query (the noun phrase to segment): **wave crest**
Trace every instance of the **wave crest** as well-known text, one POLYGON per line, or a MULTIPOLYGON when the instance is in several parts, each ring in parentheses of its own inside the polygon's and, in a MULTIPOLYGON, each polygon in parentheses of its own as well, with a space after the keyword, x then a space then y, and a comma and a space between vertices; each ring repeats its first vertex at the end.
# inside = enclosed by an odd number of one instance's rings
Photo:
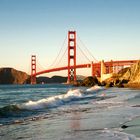
POLYGON ((21 106, 22 109, 34 110, 39 109, 48 108, 55 107, 65 104, 67 102, 71 101, 76 98, 82 97, 82 93, 80 89, 73 89, 75 90, 70 90, 65 94, 55 96, 47 98, 42 99, 37 101, 29 101, 26 103, 25 103, 22 105, 21 106))

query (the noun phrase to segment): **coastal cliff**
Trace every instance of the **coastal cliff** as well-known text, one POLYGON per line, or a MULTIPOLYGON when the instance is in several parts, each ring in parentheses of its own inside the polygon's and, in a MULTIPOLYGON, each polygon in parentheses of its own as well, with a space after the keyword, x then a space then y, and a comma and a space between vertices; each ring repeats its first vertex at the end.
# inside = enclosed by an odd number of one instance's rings
POLYGON ((138 62, 131 66, 132 67, 122 69, 121 71, 116 74, 115 74, 110 78, 104 81, 104 82, 108 88, 109 87, 115 86, 122 87, 124 86, 129 87, 140 87, 140 59, 138 62))
POLYGON ((129 83, 140 83, 140 61, 138 61, 138 62, 130 67, 122 77, 124 79, 129 80, 129 83))
POLYGON ((26 84, 27 83, 30 76, 24 72, 16 70, 17 69, 11 68, 0 68, 0 84, 26 84))

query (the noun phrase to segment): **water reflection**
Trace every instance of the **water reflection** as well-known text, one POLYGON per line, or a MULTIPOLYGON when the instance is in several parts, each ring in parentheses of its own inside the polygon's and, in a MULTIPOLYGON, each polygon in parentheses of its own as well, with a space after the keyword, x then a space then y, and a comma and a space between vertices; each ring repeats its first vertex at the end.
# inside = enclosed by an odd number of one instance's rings
POLYGON ((76 112, 72 112, 72 116, 70 124, 71 128, 72 131, 79 130, 80 130, 81 126, 81 113, 77 111, 76 112))

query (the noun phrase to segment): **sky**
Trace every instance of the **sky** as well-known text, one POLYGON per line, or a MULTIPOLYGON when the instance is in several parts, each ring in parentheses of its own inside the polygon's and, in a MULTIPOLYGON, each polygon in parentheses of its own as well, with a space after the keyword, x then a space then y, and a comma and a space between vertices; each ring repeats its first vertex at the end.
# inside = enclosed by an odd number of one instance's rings
MULTIPOLYGON (((46 69, 55 59, 58 54, 65 39, 67 35, 68 30, 75 30, 82 41, 95 58, 99 61, 103 59, 106 61, 113 60, 140 59, 140 0, 0 0, 0 67, 12 67, 19 70, 24 71, 30 74, 31 55, 34 54, 36 55, 40 65, 46 69)), ((63 71, 59 73, 52 73, 55 75, 63 75, 63 71)))

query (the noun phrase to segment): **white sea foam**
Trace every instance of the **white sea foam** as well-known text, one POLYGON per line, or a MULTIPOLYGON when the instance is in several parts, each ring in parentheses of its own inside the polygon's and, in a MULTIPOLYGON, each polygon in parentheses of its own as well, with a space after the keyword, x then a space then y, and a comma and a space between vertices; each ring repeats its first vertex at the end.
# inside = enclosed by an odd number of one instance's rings
POLYGON ((85 90, 88 92, 96 91, 101 90, 105 88, 97 85, 94 85, 96 86, 92 86, 92 87, 85 90))
POLYGON ((101 136, 100 134, 101 137, 99 138, 104 137, 104 140, 110 139, 111 140, 119 140, 117 139, 125 140, 138 140, 134 135, 125 133, 123 132, 108 130, 103 130, 101 136))
MULTIPOLYGON (((97 101, 95 102, 98 104, 118 104, 116 105, 121 104, 119 105, 124 104, 125 104, 127 100, 128 102, 128 100, 133 98, 138 94, 122 94, 118 93, 118 95, 116 94, 117 95, 113 97, 105 100, 97 101)), ((111 96, 109 95, 104 95, 107 96, 111 96)))
MULTIPOLYGON (((19 107, 23 109, 33 110, 47 108, 55 107, 65 104, 67 102, 69 102, 77 98, 84 97, 85 95, 83 91, 79 89, 71 89, 65 94, 63 94, 59 95, 46 98, 38 100, 39 101, 31 101, 31 100, 26 103, 23 104, 19 107)), ((86 92, 91 91, 97 91, 104 88, 100 87, 101 86, 95 86, 93 87, 92 87, 86 90, 86 92)))
POLYGON ((70 90, 65 94, 54 96, 46 98, 36 101, 28 101, 28 102, 21 105, 21 108, 24 109, 32 110, 39 109, 54 107, 56 107, 60 105, 62 105, 67 102, 72 101, 72 100, 77 98, 82 97, 82 91, 79 89, 73 89, 75 90, 70 90))

